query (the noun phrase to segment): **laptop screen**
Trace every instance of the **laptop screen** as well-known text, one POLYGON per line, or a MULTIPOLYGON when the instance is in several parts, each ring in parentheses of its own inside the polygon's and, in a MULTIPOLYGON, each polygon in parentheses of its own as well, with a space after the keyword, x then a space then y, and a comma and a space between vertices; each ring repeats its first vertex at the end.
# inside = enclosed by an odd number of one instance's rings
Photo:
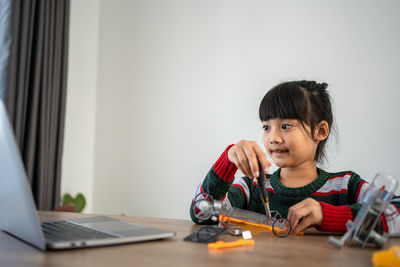
POLYGON ((45 241, 42 233, 33 198, 27 179, 24 167, 14 135, 11 125, 9 121, 4 102, 0 99, 0 215, 0 226, 1 230, 5 231, 41 249, 45 249, 45 241))

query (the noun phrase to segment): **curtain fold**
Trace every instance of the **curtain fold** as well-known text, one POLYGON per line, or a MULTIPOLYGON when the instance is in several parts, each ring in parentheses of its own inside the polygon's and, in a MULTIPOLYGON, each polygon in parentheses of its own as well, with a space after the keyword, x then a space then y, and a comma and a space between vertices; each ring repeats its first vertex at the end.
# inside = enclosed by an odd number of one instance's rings
POLYGON ((43 210, 50 210, 59 206, 60 194, 61 159, 62 155, 65 111, 68 44, 69 18, 69 0, 32 0, 28 1, 14 0, 12 18, 12 38, 7 89, 5 93, 5 101, 25 166, 27 174, 38 209, 43 210))
POLYGON ((9 61, 11 37, 11 20, 12 4, 12 0, 0 0, 0 99, 4 100, 7 83, 7 77, 9 61))

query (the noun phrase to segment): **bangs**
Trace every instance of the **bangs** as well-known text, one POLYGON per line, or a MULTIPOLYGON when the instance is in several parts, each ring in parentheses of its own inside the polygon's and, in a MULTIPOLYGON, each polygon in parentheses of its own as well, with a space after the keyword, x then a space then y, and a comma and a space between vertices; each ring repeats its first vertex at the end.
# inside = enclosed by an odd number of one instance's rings
POLYGON ((276 86, 269 91, 267 93, 262 100, 260 105, 259 112, 259 116, 261 121, 267 121, 271 119, 297 119, 306 123, 309 124, 309 111, 306 106, 309 106, 304 104, 308 102, 308 100, 305 94, 305 90, 293 82, 287 82, 276 86))

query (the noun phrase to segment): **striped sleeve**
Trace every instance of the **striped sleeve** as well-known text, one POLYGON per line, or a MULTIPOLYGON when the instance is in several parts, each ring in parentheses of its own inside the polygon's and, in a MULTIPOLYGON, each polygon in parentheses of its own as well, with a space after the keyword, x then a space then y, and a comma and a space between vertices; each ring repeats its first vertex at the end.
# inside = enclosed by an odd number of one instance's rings
POLYGON ((222 179, 228 182, 232 181, 234 180, 234 176, 237 170, 237 169, 236 165, 230 162, 228 158, 228 151, 233 145, 234 144, 230 144, 225 150, 216 162, 213 167, 213 169, 216 175, 222 179))
POLYGON ((327 201, 320 201, 323 215, 323 219, 321 224, 317 229, 321 231, 343 233, 347 231, 346 222, 349 220, 353 220, 353 212, 356 214, 359 208, 359 204, 351 204, 355 201, 349 196, 351 189, 348 188, 354 173, 349 172, 344 172, 339 175, 329 178, 325 184, 316 192, 312 194, 316 196, 324 197, 327 201))
POLYGON ((394 196, 391 202, 388 206, 386 210, 385 209, 384 217, 387 224, 388 230, 389 235, 396 236, 400 236, 400 196, 394 196))
POLYGON ((367 182, 360 178, 360 176, 356 174, 353 174, 348 183, 348 200, 350 204, 353 204, 351 208, 352 215, 352 219, 356 217, 357 214, 361 208, 361 200, 365 193, 369 185, 367 182))
POLYGON ((239 208, 246 209, 249 203, 250 199, 250 191, 248 183, 247 184, 246 179, 249 179, 245 177, 240 177, 240 178, 235 179, 228 193, 228 197, 233 207, 237 207, 239 208))
POLYGON ((324 202, 320 202, 323 214, 323 220, 321 226, 317 230, 328 232, 333 232, 342 233, 346 232, 347 228, 346 227, 346 223, 348 220, 352 220, 352 215, 351 208, 345 205, 341 206, 335 206, 324 202))
POLYGON ((239 184, 237 184, 231 188, 237 168, 234 164, 229 161, 227 154, 227 152, 232 145, 229 145, 219 158, 213 166, 206 176, 204 180, 197 188, 195 192, 194 197, 191 204, 190 211, 191 219, 196 223, 208 224, 215 223, 210 220, 206 221, 199 221, 196 217, 196 212, 194 205, 195 200, 198 200, 210 196, 214 200, 224 201, 229 202, 233 200, 232 204, 239 205, 244 203, 240 203, 244 198, 241 190, 239 184), (228 190, 230 197, 228 200, 228 190))

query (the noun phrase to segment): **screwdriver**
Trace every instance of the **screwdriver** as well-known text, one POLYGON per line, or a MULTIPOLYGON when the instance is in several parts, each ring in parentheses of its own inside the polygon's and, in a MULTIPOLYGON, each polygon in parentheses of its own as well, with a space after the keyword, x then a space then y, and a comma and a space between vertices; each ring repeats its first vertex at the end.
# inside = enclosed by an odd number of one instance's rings
POLYGON ((259 172, 259 176, 256 180, 260 193, 260 197, 265 209, 267 218, 270 219, 272 218, 271 213, 269 205, 269 200, 267 192, 265 187, 266 179, 265 174, 259 161, 258 162, 259 172))

